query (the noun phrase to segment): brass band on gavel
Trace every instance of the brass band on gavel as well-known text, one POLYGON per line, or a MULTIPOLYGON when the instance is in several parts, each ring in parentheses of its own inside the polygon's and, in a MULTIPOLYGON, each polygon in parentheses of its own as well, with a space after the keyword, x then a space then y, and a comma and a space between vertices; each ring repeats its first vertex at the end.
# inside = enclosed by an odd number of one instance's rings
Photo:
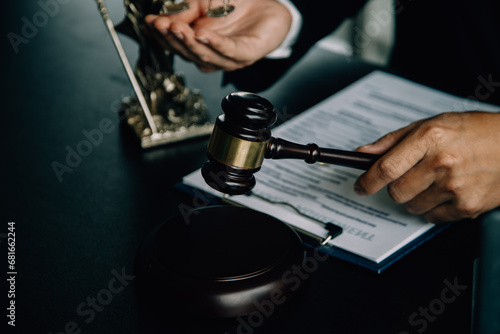
POLYGON ((259 142, 248 141, 231 135, 221 129, 216 125, 214 129, 207 148, 208 153, 215 159, 220 162, 231 166, 248 169, 260 168, 264 160, 265 149, 269 141, 259 142))

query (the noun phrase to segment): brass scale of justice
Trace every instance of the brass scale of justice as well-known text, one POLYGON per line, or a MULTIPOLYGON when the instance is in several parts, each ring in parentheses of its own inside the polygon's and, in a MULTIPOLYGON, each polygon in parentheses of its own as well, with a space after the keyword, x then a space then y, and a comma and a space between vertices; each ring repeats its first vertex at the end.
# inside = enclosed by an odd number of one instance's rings
MULTIPOLYGON (((145 0, 125 0, 126 15, 124 20, 115 27, 110 17, 103 0, 95 0, 136 96, 123 99, 120 111, 120 116, 128 125, 139 139, 141 147, 145 149, 181 141, 210 134, 213 126, 210 121, 202 95, 198 90, 192 90, 185 86, 184 79, 180 74, 174 72, 173 59, 174 55, 165 50, 152 38, 144 34, 145 26, 144 18, 148 14, 176 14, 189 9, 189 3, 185 1, 145 0), (139 58, 134 72, 131 66, 118 36, 117 31, 135 40, 140 45, 139 58)), ((211 0, 205 15, 212 17, 223 17, 228 15, 236 8, 227 0, 222 0, 221 6, 214 6, 211 0)))
MULTIPOLYGON (((141 244, 134 265, 136 287, 145 304, 152 312, 161 316, 179 316, 225 319, 261 312, 263 306, 273 302, 272 296, 279 292, 283 300, 293 300, 307 284, 300 284, 298 289, 291 289, 284 277, 293 268, 305 266, 306 254, 303 241, 295 229, 277 219, 264 213, 237 206, 211 205, 169 218, 150 233, 141 244)), ((126 18, 116 29, 134 39, 141 45, 140 57, 135 72, 131 67, 102 0, 95 0, 137 97, 123 100, 121 115, 139 138, 143 148, 154 147, 212 133, 207 150, 208 160, 202 167, 202 175, 209 186, 226 194, 237 195, 248 193, 255 185, 254 173, 258 172, 264 159, 302 159, 309 163, 322 162, 362 169, 368 168, 381 156, 363 153, 321 148, 314 144, 302 145, 271 137, 270 127, 276 120, 276 110, 269 101, 255 94, 244 92, 234 92, 223 99, 221 105, 224 113, 216 119, 215 125, 208 121, 201 93, 185 87, 181 76, 173 72, 173 56, 143 35, 145 13, 175 14, 190 8, 187 1, 145 0, 125 0, 126 18)), ((213 17, 228 16, 236 8, 227 0, 223 0, 221 6, 213 7, 211 0, 205 15, 213 17)), ((327 231, 327 238, 319 238, 319 250, 343 231, 334 224, 318 221, 327 231)))

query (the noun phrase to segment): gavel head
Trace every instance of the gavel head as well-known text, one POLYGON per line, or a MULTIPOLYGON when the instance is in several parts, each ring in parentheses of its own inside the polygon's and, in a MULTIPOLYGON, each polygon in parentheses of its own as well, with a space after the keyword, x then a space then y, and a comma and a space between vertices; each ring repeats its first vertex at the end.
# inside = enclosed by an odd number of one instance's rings
POLYGON ((226 96, 222 101, 221 106, 224 113, 217 118, 207 149, 208 161, 202 166, 202 175, 208 185, 221 192, 232 195, 237 195, 247 193, 255 186, 256 182, 253 174, 259 170, 263 161, 266 148, 271 136, 270 126, 275 122, 277 117, 274 106, 267 100, 255 94, 244 92, 235 92, 226 96))

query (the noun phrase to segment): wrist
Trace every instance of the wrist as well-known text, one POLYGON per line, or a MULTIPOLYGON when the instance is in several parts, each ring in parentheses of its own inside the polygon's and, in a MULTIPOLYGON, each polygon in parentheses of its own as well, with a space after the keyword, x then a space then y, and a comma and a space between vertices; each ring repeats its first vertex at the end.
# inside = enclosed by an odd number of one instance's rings
POLYGON ((274 50, 266 55, 265 58, 270 59, 281 59, 290 57, 292 52, 292 48, 300 32, 302 25, 302 16, 293 3, 289 0, 275 0, 280 2, 283 6, 287 8, 292 18, 291 25, 287 35, 279 47, 274 50))

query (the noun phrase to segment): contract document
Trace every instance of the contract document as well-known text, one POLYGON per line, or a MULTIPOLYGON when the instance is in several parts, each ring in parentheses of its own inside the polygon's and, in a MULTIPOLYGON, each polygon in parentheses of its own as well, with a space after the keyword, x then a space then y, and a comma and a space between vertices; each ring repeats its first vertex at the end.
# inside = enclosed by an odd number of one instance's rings
MULTIPOLYGON (((301 160, 265 160, 260 171, 255 174, 257 185, 249 195, 227 196, 228 201, 272 215, 302 232, 325 239, 328 233, 323 224, 330 222, 343 228, 343 233, 328 242, 331 254, 358 263, 379 271, 403 255, 418 245, 442 227, 425 221, 423 217, 409 214, 401 204, 394 203, 384 188, 373 196, 359 197, 353 191, 354 182, 363 171, 347 167, 324 164, 308 164, 301 160)), ((416 120, 431 117, 441 112, 473 110, 500 111, 498 107, 456 97, 381 71, 375 71, 327 99, 272 130, 272 136, 301 144, 316 143, 321 147, 348 150, 354 150, 358 147, 372 142, 389 132, 403 127, 416 120)), ((223 195, 207 186, 198 170, 184 177, 183 184, 220 197, 223 195)))

